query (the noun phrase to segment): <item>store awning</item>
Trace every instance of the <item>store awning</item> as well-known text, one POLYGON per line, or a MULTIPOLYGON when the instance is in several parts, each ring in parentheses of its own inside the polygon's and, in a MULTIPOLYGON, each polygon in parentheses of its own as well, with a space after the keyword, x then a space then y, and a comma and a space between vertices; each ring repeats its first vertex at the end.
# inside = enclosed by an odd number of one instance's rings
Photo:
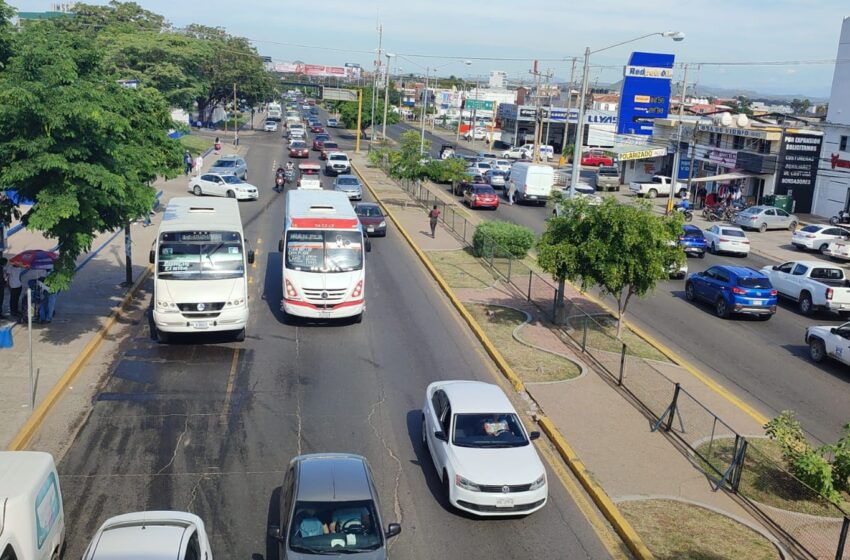
POLYGON ((691 179, 691 183, 696 183, 716 181, 725 181, 750 178, 769 178, 770 174, 759 174, 743 172, 732 172, 704 177, 696 177, 691 179))

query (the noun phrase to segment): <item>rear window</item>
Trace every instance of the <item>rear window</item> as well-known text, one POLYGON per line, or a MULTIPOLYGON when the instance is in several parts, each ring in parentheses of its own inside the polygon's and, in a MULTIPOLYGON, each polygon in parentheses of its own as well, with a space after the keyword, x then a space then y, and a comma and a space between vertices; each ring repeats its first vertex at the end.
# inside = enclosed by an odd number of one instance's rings
POLYGON ((599 175, 608 176, 619 176, 619 172, 618 169, 609 167, 608 168, 604 167, 602 167, 598 170, 599 175))
POLYGON ((687 237, 692 238, 696 238, 700 239, 704 238, 704 236, 702 230, 696 229, 686 229, 683 234, 687 237))
POLYGON ((800 229, 801 233, 802 232, 814 233, 819 231, 824 228, 824 226, 814 225, 809 225, 800 229))
POLYGON ((840 280, 844 279, 844 275, 842 270, 838 268, 815 268, 811 271, 810 278, 814 279, 823 280, 840 280))
POLYGON ((338 144, 335 142, 329 142, 325 141, 323 144, 326 149, 329 148, 338 148, 338 144))
POLYGON ((477 194, 495 194, 495 192, 493 188, 488 186, 484 187, 474 187, 474 193, 477 194))
POLYGON ((726 236, 744 238, 745 236, 744 232, 739 230, 727 229, 723 229, 722 231, 721 229, 721 234, 726 236))
POLYGON ((768 278, 764 277, 739 277, 737 280, 737 285, 745 288, 760 289, 771 289, 772 286, 768 278))

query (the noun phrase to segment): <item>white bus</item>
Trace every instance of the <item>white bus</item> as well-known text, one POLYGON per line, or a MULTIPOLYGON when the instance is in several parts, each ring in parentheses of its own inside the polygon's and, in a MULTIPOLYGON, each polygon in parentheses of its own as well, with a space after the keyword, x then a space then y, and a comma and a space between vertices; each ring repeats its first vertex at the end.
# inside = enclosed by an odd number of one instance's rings
POLYGON ((365 254, 371 247, 369 240, 364 236, 362 227, 346 193, 332 191, 292 190, 287 192, 285 227, 278 249, 283 253, 282 278, 283 299, 281 307, 285 320, 292 316, 319 319, 352 318, 359 323, 365 308, 365 254))
POLYGON ((247 285, 247 263, 254 263, 254 253, 245 241, 237 200, 224 199, 177 197, 168 202, 149 260, 154 266, 153 317, 158 341, 165 344, 172 333, 195 333, 215 331, 233 331, 238 342, 244 340, 249 316, 247 285))

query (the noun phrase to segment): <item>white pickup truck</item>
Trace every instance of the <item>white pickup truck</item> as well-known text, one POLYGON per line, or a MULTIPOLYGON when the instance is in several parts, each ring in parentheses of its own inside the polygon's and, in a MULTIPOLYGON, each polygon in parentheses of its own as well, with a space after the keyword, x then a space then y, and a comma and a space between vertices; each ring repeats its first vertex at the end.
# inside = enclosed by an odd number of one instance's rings
POLYGON ((804 315, 809 315, 818 309, 836 311, 843 317, 850 317, 850 285, 842 268, 819 261, 789 261, 779 265, 763 267, 762 271, 769 279, 780 295, 798 302, 800 312, 804 315))
MULTIPOLYGON (((671 184, 671 177, 657 175, 647 182, 640 182, 634 181, 629 183, 629 190, 636 195, 640 197, 645 196, 652 199, 660 195, 669 195, 671 184)), ((676 196, 681 196, 681 193, 687 192, 687 185, 677 181, 674 194, 676 196)))
POLYGON ((819 363, 830 357, 845 364, 850 365, 850 323, 846 323, 836 327, 830 325, 822 326, 811 326, 806 329, 805 336, 805 341, 809 348, 810 359, 819 363))

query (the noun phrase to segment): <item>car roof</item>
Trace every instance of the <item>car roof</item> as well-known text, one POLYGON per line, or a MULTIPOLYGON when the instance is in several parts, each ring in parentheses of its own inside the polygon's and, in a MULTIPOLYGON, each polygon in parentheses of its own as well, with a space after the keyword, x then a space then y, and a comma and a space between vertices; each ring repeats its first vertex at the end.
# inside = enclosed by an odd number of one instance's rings
POLYGON ((293 461, 298 464, 298 487, 296 499, 302 501, 349 501, 373 499, 369 478, 366 459, 360 456, 351 454, 332 454, 313 454, 296 457, 293 461))
POLYGON ((339 151, 337 152, 330 152, 328 155, 328 157, 341 155, 347 157, 347 154, 344 152, 339 151))
POLYGON ((377 203, 371 202, 359 202, 355 204, 355 207, 363 207, 376 208, 380 209, 381 207, 377 203))
POLYGON ((449 381, 436 384, 438 389, 442 389, 448 397, 454 413, 486 413, 514 411, 514 407, 500 387, 496 385, 477 381, 449 381))
POLYGON ((354 179, 359 181, 358 177, 352 174, 341 174, 337 176, 337 179, 354 179))
POLYGON ((752 268, 740 266, 728 265, 715 265, 715 267, 726 271, 738 277, 766 278, 765 274, 752 268))
POLYGON ((743 231, 740 227, 722 224, 717 224, 718 227, 723 230, 730 230, 739 231, 743 232, 743 231))
POLYGON ((185 539, 195 526, 204 527, 196 516, 184 512, 152 511, 120 515, 107 520, 97 533, 92 559, 135 558, 150 560, 172 560, 178 556, 185 539))
POLYGON ((237 155, 233 154, 228 154, 230 155, 223 155, 218 158, 220 160, 243 160, 242 156, 237 155))

